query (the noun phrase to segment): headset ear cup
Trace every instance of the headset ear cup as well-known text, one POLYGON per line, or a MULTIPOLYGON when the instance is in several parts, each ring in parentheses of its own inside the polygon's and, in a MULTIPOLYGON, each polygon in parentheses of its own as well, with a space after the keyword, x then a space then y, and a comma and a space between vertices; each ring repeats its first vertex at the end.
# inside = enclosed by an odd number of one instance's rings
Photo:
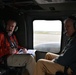
POLYGON ((3 31, 6 31, 6 24, 4 20, 2 21, 3 25, 3 31))
POLYGON ((16 32, 18 30, 18 26, 16 26, 14 31, 16 32))

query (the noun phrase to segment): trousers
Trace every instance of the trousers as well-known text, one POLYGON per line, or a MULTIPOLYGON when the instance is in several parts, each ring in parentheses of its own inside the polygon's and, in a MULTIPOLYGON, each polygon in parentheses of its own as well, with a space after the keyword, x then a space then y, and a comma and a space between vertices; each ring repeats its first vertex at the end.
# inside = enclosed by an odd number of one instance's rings
MULTIPOLYGON (((59 55, 52 53, 47 53, 45 57, 45 59, 39 59, 36 64, 35 70, 34 71, 34 75, 45 75, 47 73, 51 75, 55 75, 57 71, 59 71, 63 72, 64 70, 64 66, 61 65, 54 62, 53 63, 53 59, 59 56, 59 55)), ((72 71, 69 67, 68 72, 69 75, 70 75, 72 71)))
POLYGON ((35 67, 36 62, 35 61, 34 57, 32 55, 24 54, 13 54, 15 55, 10 55, 7 59, 7 65, 10 66, 17 67, 21 67, 25 66, 28 71, 30 75, 34 75, 33 74, 35 67))

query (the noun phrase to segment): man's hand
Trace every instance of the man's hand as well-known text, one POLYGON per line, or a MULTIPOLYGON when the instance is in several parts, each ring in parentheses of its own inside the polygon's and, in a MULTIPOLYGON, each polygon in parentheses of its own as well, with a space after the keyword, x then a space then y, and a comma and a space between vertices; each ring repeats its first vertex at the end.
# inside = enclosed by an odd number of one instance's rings
POLYGON ((23 48, 23 53, 27 53, 27 49, 25 48, 23 48))

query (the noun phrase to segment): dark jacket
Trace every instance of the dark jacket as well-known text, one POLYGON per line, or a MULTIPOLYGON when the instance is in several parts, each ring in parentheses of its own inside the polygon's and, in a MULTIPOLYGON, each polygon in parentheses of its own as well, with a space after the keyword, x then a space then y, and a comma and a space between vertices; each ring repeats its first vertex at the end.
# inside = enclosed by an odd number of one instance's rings
POLYGON ((54 62, 58 63, 59 64, 65 66, 69 66, 75 73, 76 71, 76 34, 75 32, 73 36, 72 36, 67 44, 63 50, 64 50, 64 53, 62 54, 60 54, 60 56, 56 58, 54 62))

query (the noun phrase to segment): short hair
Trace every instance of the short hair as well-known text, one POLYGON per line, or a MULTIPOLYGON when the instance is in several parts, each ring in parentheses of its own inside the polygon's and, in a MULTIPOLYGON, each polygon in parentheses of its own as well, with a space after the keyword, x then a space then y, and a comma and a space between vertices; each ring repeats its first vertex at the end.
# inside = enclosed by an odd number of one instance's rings
POLYGON ((17 23, 15 20, 11 19, 9 19, 6 24, 10 21, 17 23))

